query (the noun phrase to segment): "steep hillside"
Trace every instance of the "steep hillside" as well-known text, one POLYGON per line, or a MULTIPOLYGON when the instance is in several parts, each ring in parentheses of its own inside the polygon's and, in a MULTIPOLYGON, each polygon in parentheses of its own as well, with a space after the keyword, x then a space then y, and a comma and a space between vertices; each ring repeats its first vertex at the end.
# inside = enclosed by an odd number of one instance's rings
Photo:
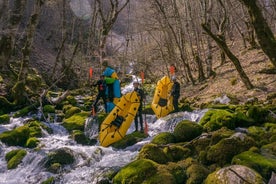
POLYGON ((202 84, 198 84, 194 86, 191 85, 182 87, 183 97, 184 97, 195 102, 195 104, 207 103, 214 100, 215 98, 220 97, 225 94, 237 98, 239 103, 243 103, 255 97, 260 101, 266 102, 268 96, 271 96, 276 93, 276 74, 267 74, 263 72, 266 69, 271 69, 272 65, 268 59, 263 53, 262 50, 248 50, 243 48, 241 43, 237 43, 230 48, 233 52, 239 59, 244 70, 252 83, 256 88, 252 90, 247 90, 245 86, 242 82, 232 62, 228 58, 226 63, 222 66, 219 66, 220 62, 218 57, 213 60, 215 60, 214 67, 216 74, 215 78, 208 79, 207 83, 202 84))

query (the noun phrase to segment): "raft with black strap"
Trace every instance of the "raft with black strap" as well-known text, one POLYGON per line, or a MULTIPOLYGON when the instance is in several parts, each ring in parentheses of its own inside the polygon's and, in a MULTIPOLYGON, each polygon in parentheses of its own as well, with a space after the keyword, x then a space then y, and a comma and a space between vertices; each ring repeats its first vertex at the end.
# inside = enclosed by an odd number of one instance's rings
POLYGON ((116 105, 103 122, 100 127, 99 138, 100 145, 106 147, 113 143, 114 143, 122 139, 125 135, 130 126, 134 119, 138 110, 140 103, 137 93, 134 91, 128 93, 121 97, 116 105))
POLYGON ((163 117, 170 113, 172 110, 173 112, 173 97, 171 96, 171 92, 173 84, 173 83, 169 77, 167 76, 165 76, 159 80, 156 87, 151 107, 157 117, 158 118, 163 117))

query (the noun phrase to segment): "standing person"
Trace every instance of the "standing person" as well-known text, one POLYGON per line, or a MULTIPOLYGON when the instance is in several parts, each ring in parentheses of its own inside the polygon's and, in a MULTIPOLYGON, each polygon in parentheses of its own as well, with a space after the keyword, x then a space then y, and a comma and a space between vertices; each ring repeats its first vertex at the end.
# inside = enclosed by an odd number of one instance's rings
POLYGON ((95 110, 95 112, 97 108, 97 104, 100 99, 102 99, 104 104, 105 112, 107 112, 106 96, 106 84, 104 75, 101 75, 100 78, 93 86, 97 86, 98 90, 98 92, 95 102, 93 103, 93 107, 95 110))
POLYGON ((178 106, 178 102, 180 95, 180 83, 177 81, 175 76, 172 77, 173 83, 171 94, 173 96, 173 100, 174 112, 178 112, 179 110, 178 106))
POLYGON ((138 120, 139 118, 140 127, 140 131, 143 132, 144 132, 143 125, 142 109, 143 105, 144 97, 144 91, 140 88, 139 87, 139 83, 137 82, 133 82, 134 90, 135 91, 136 91, 140 101, 140 105, 138 109, 137 113, 135 117, 135 131, 138 131, 138 120))

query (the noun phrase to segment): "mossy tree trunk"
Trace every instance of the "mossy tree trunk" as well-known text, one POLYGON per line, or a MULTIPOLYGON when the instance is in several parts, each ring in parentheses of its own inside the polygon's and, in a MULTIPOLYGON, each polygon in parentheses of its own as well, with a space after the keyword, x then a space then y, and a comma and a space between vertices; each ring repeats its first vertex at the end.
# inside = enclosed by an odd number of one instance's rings
POLYGON ((27 28, 27 37, 24 46, 21 50, 22 54, 21 66, 20 71, 18 75, 18 79, 16 83, 12 89, 12 95, 14 98, 14 103, 17 105, 21 105, 26 103, 27 101, 27 94, 25 86, 26 85, 26 81, 28 74, 30 55, 33 43, 33 39, 35 34, 36 27, 38 23, 41 10, 41 6, 42 6, 44 2, 43 0, 39 0, 35 2, 34 11, 29 20, 29 22, 27 28))
POLYGON ((247 7, 251 22, 254 27, 258 41, 263 51, 268 57, 272 63, 275 68, 276 68, 276 40, 271 29, 270 28, 268 24, 264 18, 261 10, 258 6, 256 0, 239 0, 247 7))
POLYGON ((1 32, 0 33, 0 69, 3 71, 8 70, 9 66, 9 62, 13 52, 11 52, 15 49, 14 46, 14 41, 16 36, 16 32, 19 24, 20 24, 23 15, 25 4, 26 6, 26 0, 15 0, 10 4, 9 5, 10 2, 6 0, 2 0, 4 1, 1 3, 0 12, 0 20, 2 24, 2 28, 0 27, 1 32))
POLYGON ((202 24, 202 26, 205 31, 209 36, 213 38, 213 39, 217 44, 225 53, 232 62, 233 63, 241 78, 241 79, 245 85, 247 89, 253 89, 254 87, 250 81, 248 77, 242 68, 242 67, 237 57, 231 52, 226 43, 224 39, 222 39, 218 36, 214 35, 208 28, 206 25, 202 24))

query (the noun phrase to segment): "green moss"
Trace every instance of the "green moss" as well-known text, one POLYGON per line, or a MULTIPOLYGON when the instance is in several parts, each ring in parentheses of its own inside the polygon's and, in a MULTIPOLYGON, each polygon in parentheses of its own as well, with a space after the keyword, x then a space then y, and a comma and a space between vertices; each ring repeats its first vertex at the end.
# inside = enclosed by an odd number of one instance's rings
MULTIPOLYGON (((210 147, 210 148, 207 152, 207 160, 211 162, 212 163, 216 163, 221 166, 226 165, 224 164, 230 163, 233 157, 233 156, 249 149, 250 147, 255 146, 255 143, 253 139, 247 136, 241 134, 240 137, 232 136, 231 138, 223 139, 216 144, 210 147)), ((239 134, 234 134, 237 135, 239 134)))
POLYGON ((10 131, 2 132, 4 133, 0 134, 0 140, 4 143, 10 146, 24 146, 29 137, 30 133, 30 129, 28 127, 24 126, 22 126, 10 131))
POLYGON ((261 147, 262 152, 263 152, 267 155, 273 155, 271 157, 275 156, 276 154, 276 140, 275 142, 265 145, 261 147))
POLYGON ((232 135, 236 132, 225 127, 224 127, 220 129, 213 132, 212 131, 211 141, 211 145, 217 144, 221 139, 230 137, 232 135))
POLYGON ((205 179, 208 175, 209 174, 209 170, 202 165, 197 163, 196 163, 192 164, 192 165, 188 167, 186 172, 188 177, 188 181, 187 179, 186 184, 202 184, 205 179))
POLYGON ((245 151, 240 154, 235 156, 232 161, 232 164, 238 164, 247 166, 254 169, 255 170, 261 174, 265 179, 269 180, 272 173, 276 171, 276 159, 266 157, 254 152, 249 151, 245 151))
POLYGON ((54 184, 54 177, 51 177, 46 180, 40 183, 43 184, 54 184))
POLYGON ((66 99, 70 104, 74 106, 77 105, 77 100, 74 98, 75 97, 70 95, 66 97, 66 99))
POLYGON ((30 112, 35 111, 37 110, 35 106, 34 105, 30 105, 30 106, 25 107, 21 109, 14 114, 14 117, 20 117, 27 116, 30 112))
POLYGON ((65 114, 65 118, 68 118, 77 113, 80 113, 81 111, 81 109, 77 107, 72 107, 66 111, 65 114))
POLYGON ((165 147, 163 150, 167 157, 168 159, 169 157, 170 161, 176 162, 189 157, 192 153, 190 149, 189 148, 185 148, 181 146, 176 145, 172 145, 172 146, 165 147))
POLYGON ((0 124, 8 124, 10 120, 10 116, 7 114, 3 114, 5 115, 1 115, 0 118, 0 124))
POLYGON ((68 118, 63 120, 63 126, 70 132, 74 130, 79 130, 83 131, 84 129, 85 122, 86 118, 91 114, 88 112, 81 112, 76 114, 75 114, 72 116, 68 118))
POLYGON ((39 140, 37 138, 33 137, 32 137, 28 139, 26 145, 26 147, 30 148, 34 148, 39 144, 39 140))
POLYGON ((151 142, 154 144, 161 145, 172 143, 175 143, 175 138, 174 134, 173 134, 169 132, 163 132, 159 134, 154 137, 151 142))
POLYGON ((8 169, 13 169, 17 167, 21 162, 26 155, 28 153, 24 150, 20 149, 16 150, 13 150, 6 154, 5 158, 8 163, 7 166, 8 169))
POLYGON ((261 124, 266 122, 266 118, 269 113, 270 112, 266 109, 262 107, 258 106, 250 106, 247 112, 247 116, 250 118, 251 118, 257 123, 261 124))
POLYGON ((130 163, 124 167, 117 173, 113 179, 113 184, 126 184, 130 183, 135 184, 139 184, 143 183, 143 181, 152 176, 157 172, 157 164, 154 162, 150 160, 146 159, 140 159, 142 160, 137 160, 133 162, 130 163))
POLYGON ((200 121, 199 124, 202 125, 205 130, 208 131, 208 132, 217 130, 223 127, 224 126, 230 129, 234 129, 235 127, 235 119, 233 113, 231 113, 225 110, 208 110, 200 121))
POLYGON ((189 141, 195 138, 201 134, 203 130, 201 126, 194 122, 192 122, 188 120, 184 120, 184 121, 178 123, 176 127, 175 128, 173 133, 176 139, 176 142, 182 142, 189 141))
POLYGON ((252 126, 248 128, 248 135, 249 135, 256 141, 259 146, 270 143, 269 141, 269 137, 270 138, 272 134, 266 131, 265 128, 256 126, 252 126))
POLYGON ((50 167, 53 164, 58 163, 63 166, 64 165, 71 164, 75 161, 73 152, 68 148, 61 148, 49 153, 48 154, 47 160, 46 167, 50 167))
POLYGON ((135 144, 148 136, 143 133, 139 132, 134 132, 132 133, 127 135, 122 139, 112 144, 112 147, 119 149, 123 149, 127 147, 135 144))
POLYGON ((83 131, 78 130, 74 130, 72 133, 72 137, 74 141, 75 140, 78 144, 89 145, 97 142, 94 141, 94 142, 86 137, 83 131))
POLYGON ((253 119, 248 117, 247 115, 246 117, 246 114, 242 112, 238 112, 234 113, 234 118, 236 119, 235 123, 236 127, 248 127, 253 125, 254 124, 254 120, 253 119))
POLYGON ((46 114, 51 113, 55 113, 55 106, 51 105, 45 105, 43 108, 43 112, 46 114))
POLYGON ((164 164, 168 162, 169 160, 169 159, 162 149, 158 146, 154 144, 147 144, 143 146, 139 153, 138 158, 141 159, 149 159, 161 164, 164 164))

